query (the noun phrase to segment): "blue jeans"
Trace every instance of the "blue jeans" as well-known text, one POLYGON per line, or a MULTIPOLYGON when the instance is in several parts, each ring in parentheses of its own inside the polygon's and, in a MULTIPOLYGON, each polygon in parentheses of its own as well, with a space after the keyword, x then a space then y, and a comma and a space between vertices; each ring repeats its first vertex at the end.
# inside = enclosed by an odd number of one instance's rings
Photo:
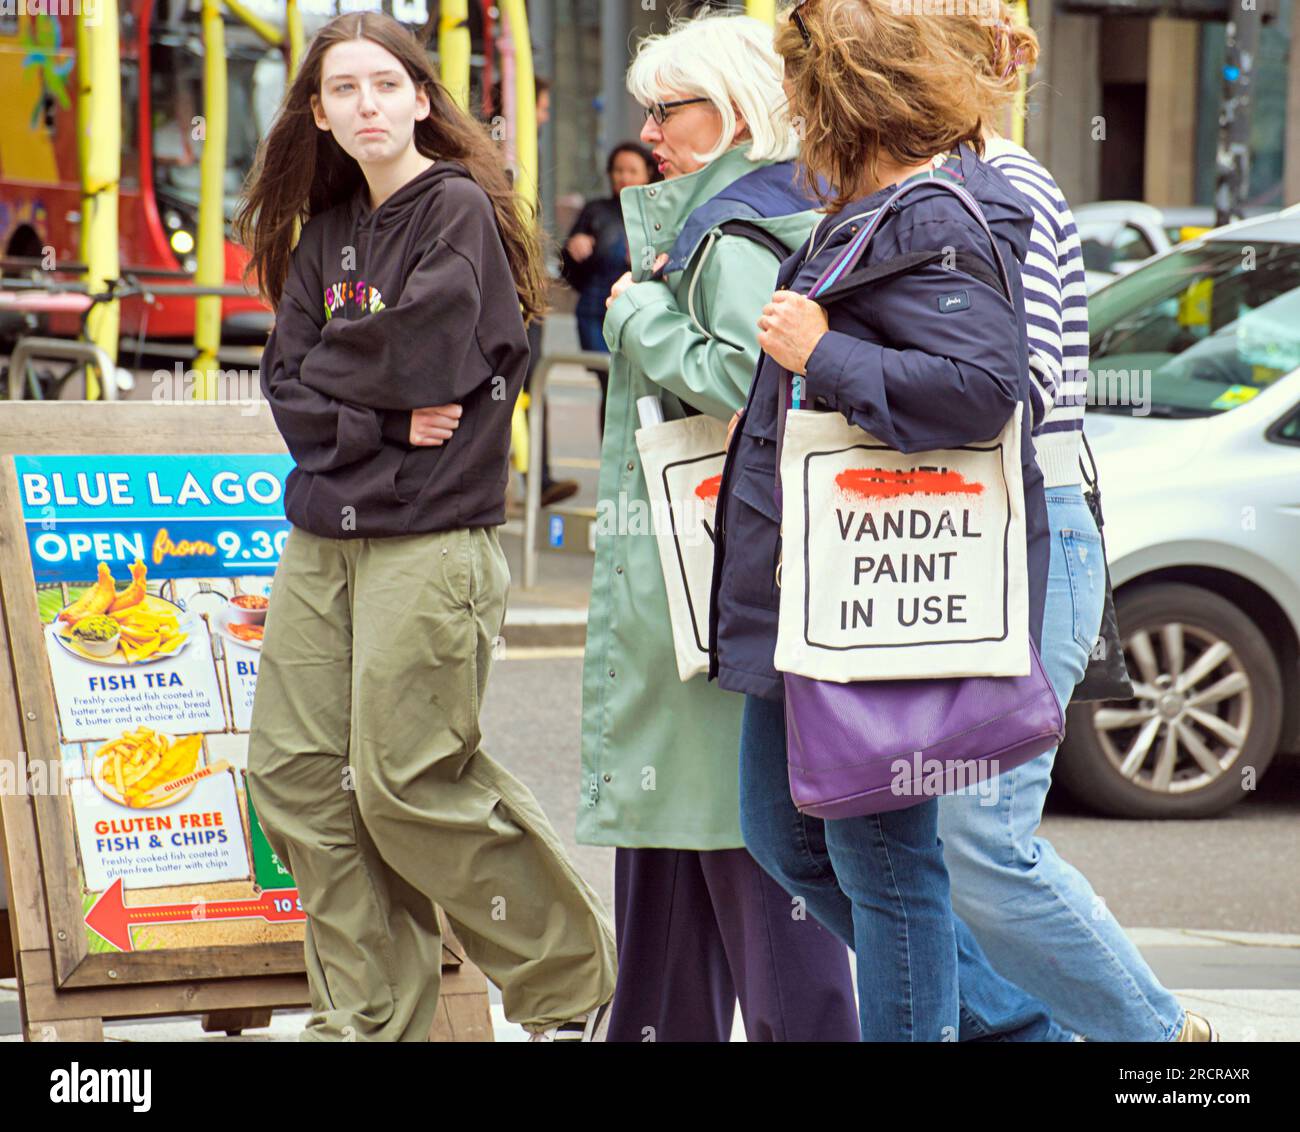
MULTIPOLYGON (((940 801, 939 830, 951 879, 954 912, 966 920, 994 966, 1047 1003, 1059 1023, 1096 1041, 1167 1041, 1181 1029, 1184 1014, 1176 1000, 1162 985, 1084 876, 1060 858, 1050 843, 1037 835, 1056 750, 1052 750, 1000 777, 993 806, 974 794, 944 796, 940 801)), ((1049 489, 1047 503, 1052 540, 1041 654, 1046 671, 1064 708, 1083 674, 1100 625, 1104 598, 1104 573, 1100 537, 1079 487, 1049 489)))
POLYGON ((808 913, 855 951, 857 965, 860 1030, 863 1041, 1069 1040, 1071 1036, 1052 1022, 1044 1006, 993 970, 966 926, 952 914, 947 873, 937 832, 938 798, 896 812, 827 822, 797 811, 789 795, 784 705, 747 695, 743 712, 740 751, 740 814, 743 837, 752 856, 794 897, 801 899, 808 913))
POLYGON ((585 307, 580 304, 575 314, 581 350, 606 353, 610 352, 603 336, 603 325, 605 314, 603 298, 599 309, 585 307))

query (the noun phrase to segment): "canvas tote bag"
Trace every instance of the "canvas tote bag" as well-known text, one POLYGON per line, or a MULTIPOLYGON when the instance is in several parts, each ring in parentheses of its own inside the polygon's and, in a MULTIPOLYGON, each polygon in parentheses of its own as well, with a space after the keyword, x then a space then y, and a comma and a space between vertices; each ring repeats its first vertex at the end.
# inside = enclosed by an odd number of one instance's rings
POLYGON ((718 495, 725 456, 726 424, 705 414, 640 427, 634 434, 645 474, 656 542, 666 591, 679 677, 683 682, 708 670, 709 605, 712 580, 718 495))
MULTIPOLYGON (((833 682, 978 676, 1025 676, 1030 670, 1026 526, 1021 461, 1021 405, 1017 407, 999 434, 990 441, 906 455, 851 424, 840 413, 790 409, 786 414, 779 470, 782 507, 783 554, 775 667, 780 671, 833 682)), ((882 208, 809 294, 815 298, 853 267, 894 200, 882 208)))

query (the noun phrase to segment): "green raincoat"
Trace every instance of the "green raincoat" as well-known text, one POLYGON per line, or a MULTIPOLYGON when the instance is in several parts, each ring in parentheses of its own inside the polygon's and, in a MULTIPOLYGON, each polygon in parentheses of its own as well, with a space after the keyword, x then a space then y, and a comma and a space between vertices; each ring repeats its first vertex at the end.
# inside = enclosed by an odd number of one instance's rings
MULTIPOLYGON (((722 690, 699 675, 684 683, 678 678, 666 595, 655 537, 635 522, 625 524, 632 533, 598 534, 583 676, 582 775, 577 824, 578 842, 595 845, 713 850, 743 847, 738 811, 738 748, 743 697, 722 690)), ((687 266, 662 282, 648 279, 656 257, 671 248, 691 213, 740 177, 770 162, 750 163, 742 146, 733 148, 701 170, 670 181, 624 189, 620 196, 636 282, 608 309, 603 332, 612 353, 598 495, 602 515, 649 515, 649 500, 636 441, 638 397, 658 395, 668 420, 686 417, 685 404, 725 422, 744 405, 759 355, 757 319, 772 294, 779 264, 772 251, 747 238, 709 229, 684 259, 687 266)), ((813 211, 751 220, 793 249, 805 241, 818 217, 813 211)))

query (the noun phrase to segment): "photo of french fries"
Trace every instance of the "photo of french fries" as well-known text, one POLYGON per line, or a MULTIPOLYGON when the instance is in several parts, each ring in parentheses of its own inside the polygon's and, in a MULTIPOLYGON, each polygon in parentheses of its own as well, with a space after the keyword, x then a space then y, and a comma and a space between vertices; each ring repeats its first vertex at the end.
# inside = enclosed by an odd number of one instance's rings
POLYGON ((138 558, 131 567, 132 582, 119 591, 110 569, 103 561, 98 566, 98 580, 74 602, 61 611, 56 618, 56 633, 60 641, 78 656, 98 663, 132 665, 174 654, 186 643, 190 635, 181 629, 178 606, 146 592, 147 566, 138 558))
POLYGON ((156 792, 161 786, 195 772, 202 743, 202 735, 192 735, 175 739, 145 726, 124 733, 98 750, 93 757, 91 772, 93 780, 102 793, 112 801, 134 808, 152 808, 173 803, 189 793, 193 784, 169 794, 156 792))

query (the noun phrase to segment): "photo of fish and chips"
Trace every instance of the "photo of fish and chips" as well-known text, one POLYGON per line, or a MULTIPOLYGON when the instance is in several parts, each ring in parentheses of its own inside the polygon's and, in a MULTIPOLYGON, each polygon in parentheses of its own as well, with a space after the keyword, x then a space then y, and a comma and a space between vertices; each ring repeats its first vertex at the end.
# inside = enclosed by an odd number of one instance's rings
POLYGON ((198 779, 194 778, 179 788, 168 789, 172 783, 193 775, 198 768, 203 736, 198 734, 175 738, 146 727, 141 727, 123 733, 94 751, 91 762, 91 778, 104 796, 117 803, 132 808, 153 808, 172 804, 191 793, 198 779))
POLYGON ((194 616, 206 615, 213 629, 234 643, 257 650, 261 648, 269 599, 265 594, 239 592, 238 582, 228 594, 210 580, 168 579, 150 593, 145 563, 138 559, 130 568, 131 582, 120 589, 107 563, 99 562, 97 581, 85 588, 58 586, 38 587, 41 622, 52 626, 52 635, 68 651, 81 659, 104 665, 129 666, 151 663, 180 653, 191 639, 194 616))
MULTIPOLYGON (((97 581, 64 607, 52 618, 52 632, 58 642, 72 654, 90 662, 107 665, 128 666, 151 663, 178 654, 190 639, 190 615, 178 605, 147 591, 147 566, 138 558, 130 568, 131 581, 120 590, 107 563, 99 562, 97 581)), ((38 594, 43 621, 52 595, 62 596, 61 587, 53 587, 38 594)))

